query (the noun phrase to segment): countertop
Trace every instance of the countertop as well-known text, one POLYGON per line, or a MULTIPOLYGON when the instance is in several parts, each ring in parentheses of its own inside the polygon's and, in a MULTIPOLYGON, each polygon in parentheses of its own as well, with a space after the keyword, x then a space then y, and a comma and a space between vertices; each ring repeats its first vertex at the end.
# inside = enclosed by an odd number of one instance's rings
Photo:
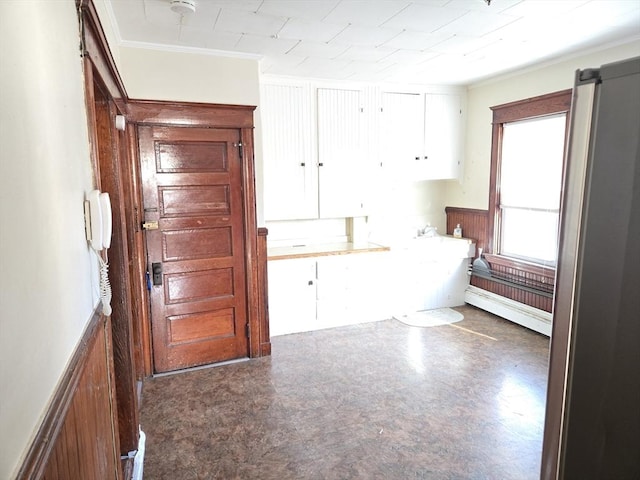
POLYGON ((307 245, 268 248, 267 253, 268 260, 273 260, 290 259, 311 257, 349 254, 373 252, 390 251, 389 247, 384 246, 372 243, 368 243, 360 245, 355 245, 349 242, 307 245))

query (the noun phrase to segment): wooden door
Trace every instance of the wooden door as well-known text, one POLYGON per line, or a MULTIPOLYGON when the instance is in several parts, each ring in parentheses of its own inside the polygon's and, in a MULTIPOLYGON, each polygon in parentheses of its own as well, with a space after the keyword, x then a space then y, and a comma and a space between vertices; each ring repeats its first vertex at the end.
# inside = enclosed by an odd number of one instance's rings
POLYGON ((154 369, 161 372, 248 356, 247 289, 245 279, 245 263, 243 186, 239 129, 194 128, 158 126, 139 126, 139 143, 143 182, 143 197, 146 222, 159 222, 146 231, 150 292, 154 369))

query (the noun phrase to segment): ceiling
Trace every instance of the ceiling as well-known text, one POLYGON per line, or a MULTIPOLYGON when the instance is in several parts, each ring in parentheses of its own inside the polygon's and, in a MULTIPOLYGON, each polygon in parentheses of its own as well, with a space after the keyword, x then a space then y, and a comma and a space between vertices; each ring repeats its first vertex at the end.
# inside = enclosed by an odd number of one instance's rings
POLYGON ((170 10, 170 0, 107 0, 121 45, 154 47, 175 51, 196 51, 260 59, 260 70, 264 74, 356 81, 462 85, 577 52, 640 39, 640 0, 491 0, 488 6, 486 0, 196 0, 196 13, 181 15, 170 10))

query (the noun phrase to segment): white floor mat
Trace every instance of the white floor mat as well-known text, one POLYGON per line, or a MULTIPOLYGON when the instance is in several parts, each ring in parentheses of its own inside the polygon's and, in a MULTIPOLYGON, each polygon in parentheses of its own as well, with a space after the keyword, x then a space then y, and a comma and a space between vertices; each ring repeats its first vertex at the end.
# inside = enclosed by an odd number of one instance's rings
POLYGON ((458 322, 464 319, 464 316, 460 313, 449 308, 442 308, 430 310, 420 311, 406 315, 394 316, 395 319, 407 325, 421 327, 431 327, 450 324, 458 322))

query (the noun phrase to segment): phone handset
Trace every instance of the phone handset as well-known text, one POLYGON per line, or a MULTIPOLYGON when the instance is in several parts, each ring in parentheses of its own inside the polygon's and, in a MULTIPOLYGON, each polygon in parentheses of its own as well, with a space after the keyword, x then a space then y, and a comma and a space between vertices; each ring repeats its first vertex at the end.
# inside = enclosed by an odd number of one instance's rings
POLYGON ((110 199, 108 193, 103 193, 98 190, 93 190, 88 195, 85 204, 85 216, 86 236, 100 263, 100 296, 103 308, 103 314, 109 316, 112 311, 110 304, 112 295, 108 275, 108 264, 98 252, 102 250, 110 247, 112 231, 112 215, 110 199))

